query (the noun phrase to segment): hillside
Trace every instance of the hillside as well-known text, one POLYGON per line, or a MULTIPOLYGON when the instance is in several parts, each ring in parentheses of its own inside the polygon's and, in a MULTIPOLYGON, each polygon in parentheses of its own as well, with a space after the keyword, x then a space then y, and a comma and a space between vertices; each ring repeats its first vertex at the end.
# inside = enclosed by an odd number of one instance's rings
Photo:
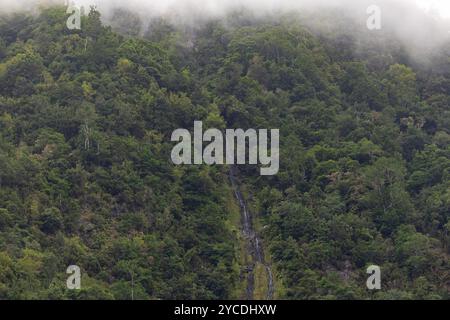
MULTIPOLYGON (((136 19, 128 13, 118 11, 112 27, 102 24, 100 14, 94 10, 83 18, 81 30, 67 30, 65 8, 53 7, 36 16, 17 14, 0 18, 0 299, 233 299, 245 297, 246 260, 237 202, 226 166, 174 166, 170 160, 172 130, 193 127, 194 121, 201 120, 210 128, 280 128, 280 173, 270 177, 259 176, 258 166, 240 166, 238 170, 240 189, 252 214, 254 228, 262 240, 266 262, 273 267, 276 299, 450 299, 450 57, 445 47, 434 50, 432 62, 415 59, 393 34, 379 34, 375 37, 352 33, 353 27, 342 17, 342 27, 324 32, 290 18, 265 20, 230 15, 227 21, 212 20, 185 31, 162 20, 155 20, 143 36, 134 30, 136 19), (366 287, 366 267, 373 264, 382 268, 383 290, 370 292, 366 287), (66 268, 73 264, 83 268, 83 290, 66 290, 66 268)), ((256 294, 266 285, 264 270, 256 270, 256 294)))

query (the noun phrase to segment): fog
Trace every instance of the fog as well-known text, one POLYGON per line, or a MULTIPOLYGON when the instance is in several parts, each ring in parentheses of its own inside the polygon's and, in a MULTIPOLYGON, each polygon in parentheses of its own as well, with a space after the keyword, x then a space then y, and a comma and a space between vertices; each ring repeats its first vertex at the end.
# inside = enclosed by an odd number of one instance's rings
MULTIPOLYGON (((399 25, 401 25, 425 15, 436 20, 444 20, 444 17, 450 17, 450 1, 446 0, 0 0, 0 11, 8 13, 22 10, 33 11, 37 6, 52 4, 65 4, 70 1, 76 5, 88 8, 93 5, 106 16, 115 8, 119 7, 128 9, 137 13, 142 17, 162 16, 174 19, 179 22, 185 23, 201 18, 219 18, 233 11, 244 9, 256 16, 310 10, 326 10, 332 8, 340 8, 349 15, 360 16, 362 20, 367 18, 366 9, 371 5, 378 5, 382 9, 382 13, 387 20, 394 21, 399 25)), ((421 28, 420 21, 416 21, 415 28, 421 28)))
POLYGON ((0 0, 0 10, 4 12, 9 12, 21 10, 29 10, 34 8, 39 5, 55 3, 63 4, 69 1, 81 6, 89 7, 90 5, 94 5, 98 7, 100 11, 106 12, 115 7, 125 7, 129 9, 137 11, 142 14, 151 15, 182 15, 186 16, 191 15, 201 16, 218 17, 236 9, 245 8, 256 14, 265 14, 277 12, 285 12, 295 10, 301 10, 313 8, 340 7, 344 8, 349 12, 363 8, 373 4, 382 6, 388 11, 397 10, 402 7, 403 14, 397 18, 401 19, 406 15, 414 12, 419 8, 438 17, 450 17, 450 2, 447 0, 0 0))
MULTIPOLYGON (((450 0, 124 0, 69 0, 79 6, 84 6, 87 11, 91 5, 95 5, 102 14, 106 23, 114 23, 111 19, 113 10, 117 8, 125 8, 138 15, 143 24, 142 33, 146 29, 149 21, 155 17, 163 17, 172 23, 184 26, 194 26, 204 20, 221 18, 233 11, 241 11, 255 18, 272 17, 279 17, 285 14, 298 15, 306 25, 328 25, 328 29, 333 29, 333 15, 344 15, 352 18, 358 27, 365 29, 368 17, 367 8, 371 5, 379 5, 381 13, 382 30, 377 32, 389 32, 394 34, 410 48, 420 51, 420 47, 429 49, 446 42, 450 42, 450 19, 444 17, 450 14, 450 0), (326 16, 325 12, 333 12, 326 16)), ((21 10, 35 11, 38 6, 57 3, 65 4, 68 0, 0 0, 0 11, 9 13, 21 10)))

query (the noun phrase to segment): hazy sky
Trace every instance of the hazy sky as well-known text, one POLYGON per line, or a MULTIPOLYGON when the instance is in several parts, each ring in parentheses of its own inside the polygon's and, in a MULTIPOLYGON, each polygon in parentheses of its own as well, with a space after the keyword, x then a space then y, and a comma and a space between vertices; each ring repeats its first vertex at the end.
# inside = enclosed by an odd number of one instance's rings
POLYGON ((417 0, 417 5, 427 11, 431 11, 434 10, 439 13, 442 17, 450 18, 450 0, 417 0))
MULTIPOLYGON (((144 7, 158 13, 166 13, 173 10, 185 8, 190 9, 194 8, 198 11, 216 14, 223 12, 224 9, 235 8, 243 5, 256 10, 261 9, 267 11, 280 10, 294 8, 299 8, 303 5, 310 5, 319 3, 333 5, 346 4, 353 1, 349 0, 124 0, 75 0, 79 3, 89 4, 96 3, 103 5, 107 3, 124 4, 137 7, 144 7)), ((434 12, 443 17, 450 17, 450 0, 390 0, 390 2, 401 2, 409 4, 412 6, 417 6, 428 12, 434 12)), ((378 0, 373 0, 372 3, 377 4, 378 0)))
MULTIPOLYGON (((320 3, 330 5, 346 5, 351 2, 356 3, 365 1, 351 0, 72 0, 77 4, 89 6, 91 4, 96 4, 101 9, 113 6, 124 6, 148 11, 154 14, 165 14, 176 11, 180 12, 193 10, 201 14, 217 15, 236 7, 244 6, 256 11, 265 12, 280 10, 298 9, 305 5, 311 6, 312 4, 316 5, 320 3)), ((428 12, 450 18, 450 0, 390 0, 391 3, 397 3, 401 2, 415 7, 419 7, 428 12)), ((5 11, 9 11, 29 7, 37 3, 65 1, 66 0, 0 0, 0 10, 5 11)), ((380 0, 371 0, 371 4, 377 4, 380 0)))

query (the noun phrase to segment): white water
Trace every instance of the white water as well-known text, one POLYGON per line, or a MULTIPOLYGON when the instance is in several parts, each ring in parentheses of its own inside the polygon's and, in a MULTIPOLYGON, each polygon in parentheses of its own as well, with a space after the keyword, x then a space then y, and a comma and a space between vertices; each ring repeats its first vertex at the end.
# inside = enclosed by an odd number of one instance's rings
POLYGON ((240 206, 242 225, 242 230, 244 237, 248 240, 247 247, 248 252, 252 257, 251 264, 247 266, 248 273, 247 282, 247 299, 253 300, 254 296, 254 269, 257 263, 262 264, 265 268, 267 275, 268 285, 266 298, 269 300, 273 299, 274 287, 273 275, 271 267, 265 262, 264 253, 263 249, 261 245, 261 240, 253 228, 252 217, 248 209, 243 196, 239 188, 236 178, 236 168, 231 166, 230 173, 230 180, 237 200, 240 206))

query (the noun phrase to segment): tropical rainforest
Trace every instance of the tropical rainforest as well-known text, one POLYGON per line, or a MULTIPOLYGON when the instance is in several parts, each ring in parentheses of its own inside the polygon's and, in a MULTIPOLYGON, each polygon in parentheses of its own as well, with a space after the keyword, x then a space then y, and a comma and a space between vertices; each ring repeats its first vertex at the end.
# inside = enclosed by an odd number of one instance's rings
POLYGON ((273 297, 279 299, 450 299, 450 42, 434 49, 429 61, 414 58, 395 34, 358 28, 344 15, 337 15, 334 27, 314 27, 293 16, 276 19, 258 19, 239 13, 203 22, 194 27, 180 28, 161 18, 152 20, 143 32, 139 18, 126 10, 116 10, 112 23, 104 23, 99 12, 93 8, 82 17, 81 30, 68 30, 66 8, 57 6, 43 9, 37 14, 13 14, 0 17, 0 299, 246 299, 249 271, 254 273, 253 299, 267 297, 266 271, 256 262, 248 269, 249 255, 242 232, 241 209, 227 166, 176 166, 170 161, 171 133, 178 128, 192 129, 194 121, 203 121, 208 128, 280 129, 280 172, 273 176, 259 176, 259 166, 236 166, 235 181, 253 217, 253 228, 260 237, 266 262, 273 272, 273 297), (382 290, 367 290, 367 267, 375 264, 381 268, 382 290), (67 266, 78 265, 82 271, 81 290, 67 289, 67 266))

